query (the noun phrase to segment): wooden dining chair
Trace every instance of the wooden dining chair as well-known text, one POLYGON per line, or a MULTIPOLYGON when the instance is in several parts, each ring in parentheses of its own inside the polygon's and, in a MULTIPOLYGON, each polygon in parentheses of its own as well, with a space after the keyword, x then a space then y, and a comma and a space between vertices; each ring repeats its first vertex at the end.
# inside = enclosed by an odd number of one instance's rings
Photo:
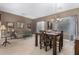
POLYGON ((52 46, 52 38, 46 34, 45 37, 45 51, 48 51, 48 46, 51 50, 52 46))
POLYGON ((46 52, 49 45, 50 48, 50 41, 48 35, 47 36, 45 31, 41 31, 43 32, 40 32, 40 48, 41 50, 43 46, 45 49, 46 52))
POLYGON ((40 48, 41 50, 44 45, 45 47, 45 32, 44 31, 40 31, 40 48))
POLYGON ((61 32, 57 37, 56 44, 57 42, 57 46, 56 49, 58 46, 59 50, 58 48, 59 52, 61 52, 63 45, 63 31, 61 31, 61 32))

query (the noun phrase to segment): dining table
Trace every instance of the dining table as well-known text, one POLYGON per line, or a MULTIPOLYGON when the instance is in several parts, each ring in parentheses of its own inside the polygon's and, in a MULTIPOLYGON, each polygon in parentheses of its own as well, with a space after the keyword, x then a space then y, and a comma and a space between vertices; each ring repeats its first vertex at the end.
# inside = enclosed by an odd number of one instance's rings
MULTIPOLYGON (((53 55, 57 55, 57 44, 56 40, 57 42, 57 37, 60 36, 61 32, 51 31, 53 32, 46 32, 46 35, 48 35, 48 37, 53 37, 52 41, 53 45, 53 55)), ((35 45, 37 48, 39 39, 38 37, 40 36, 40 31, 39 33, 35 33, 35 45)), ((61 47, 60 44, 59 45, 59 51, 61 47)), ((59 43, 62 42, 60 41, 59 39, 59 43)))

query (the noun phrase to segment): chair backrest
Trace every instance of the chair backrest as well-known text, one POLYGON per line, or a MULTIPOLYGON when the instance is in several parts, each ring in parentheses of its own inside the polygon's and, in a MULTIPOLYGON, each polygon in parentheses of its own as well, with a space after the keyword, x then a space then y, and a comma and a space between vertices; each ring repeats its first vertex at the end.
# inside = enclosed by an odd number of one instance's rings
POLYGON ((45 39, 46 32, 45 31, 41 31, 40 34, 40 39, 43 40, 45 39))
POLYGON ((63 41, 63 31, 61 31, 61 38, 63 41))
POLYGON ((61 31, 59 35, 57 37, 57 41, 59 41, 60 39, 60 42, 63 38, 63 31, 61 31))

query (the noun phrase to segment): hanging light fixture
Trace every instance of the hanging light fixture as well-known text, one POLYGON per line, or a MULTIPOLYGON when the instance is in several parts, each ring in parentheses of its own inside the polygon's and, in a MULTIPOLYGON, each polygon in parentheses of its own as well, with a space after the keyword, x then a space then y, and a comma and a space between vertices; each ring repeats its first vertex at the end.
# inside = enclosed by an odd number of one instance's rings
MULTIPOLYGON (((61 11, 61 10, 63 7, 64 3, 57 3, 56 6, 55 10, 56 12, 61 11)), ((61 21, 64 19, 59 17, 61 16, 58 15, 53 16, 55 17, 56 21, 56 22, 61 21)))
POLYGON ((60 21, 60 18, 55 19, 58 21, 60 21))
POLYGON ((2 30, 0 31, 5 31, 6 29, 5 25, 1 25, 0 29, 2 30))
POLYGON ((55 20, 60 21, 64 20, 62 19, 64 18, 58 18, 55 20))

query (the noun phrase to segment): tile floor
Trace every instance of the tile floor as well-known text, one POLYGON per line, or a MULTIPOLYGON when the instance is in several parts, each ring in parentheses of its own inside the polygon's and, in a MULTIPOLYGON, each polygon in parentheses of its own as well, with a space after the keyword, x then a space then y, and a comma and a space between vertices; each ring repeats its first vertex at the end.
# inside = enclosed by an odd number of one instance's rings
MULTIPOLYGON (((32 37, 28 37, 24 39, 23 38, 21 39, 11 39, 13 40, 9 39, 8 42, 9 40, 11 44, 9 46, 7 43, 7 47, 4 47, 1 45, 4 40, 5 39, 0 39, 0 55, 52 55, 52 49, 46 52, 45 51, 44 49, 40 49, 38 45, 38 47, 35 47, 35 39, 34 34, 32 37)), ((70 41, 66 39, 64 39, 64 46, 62 51, 60 51, 62 52, 57 54, 59 55, 74 55, 74 41, 70 41)))

